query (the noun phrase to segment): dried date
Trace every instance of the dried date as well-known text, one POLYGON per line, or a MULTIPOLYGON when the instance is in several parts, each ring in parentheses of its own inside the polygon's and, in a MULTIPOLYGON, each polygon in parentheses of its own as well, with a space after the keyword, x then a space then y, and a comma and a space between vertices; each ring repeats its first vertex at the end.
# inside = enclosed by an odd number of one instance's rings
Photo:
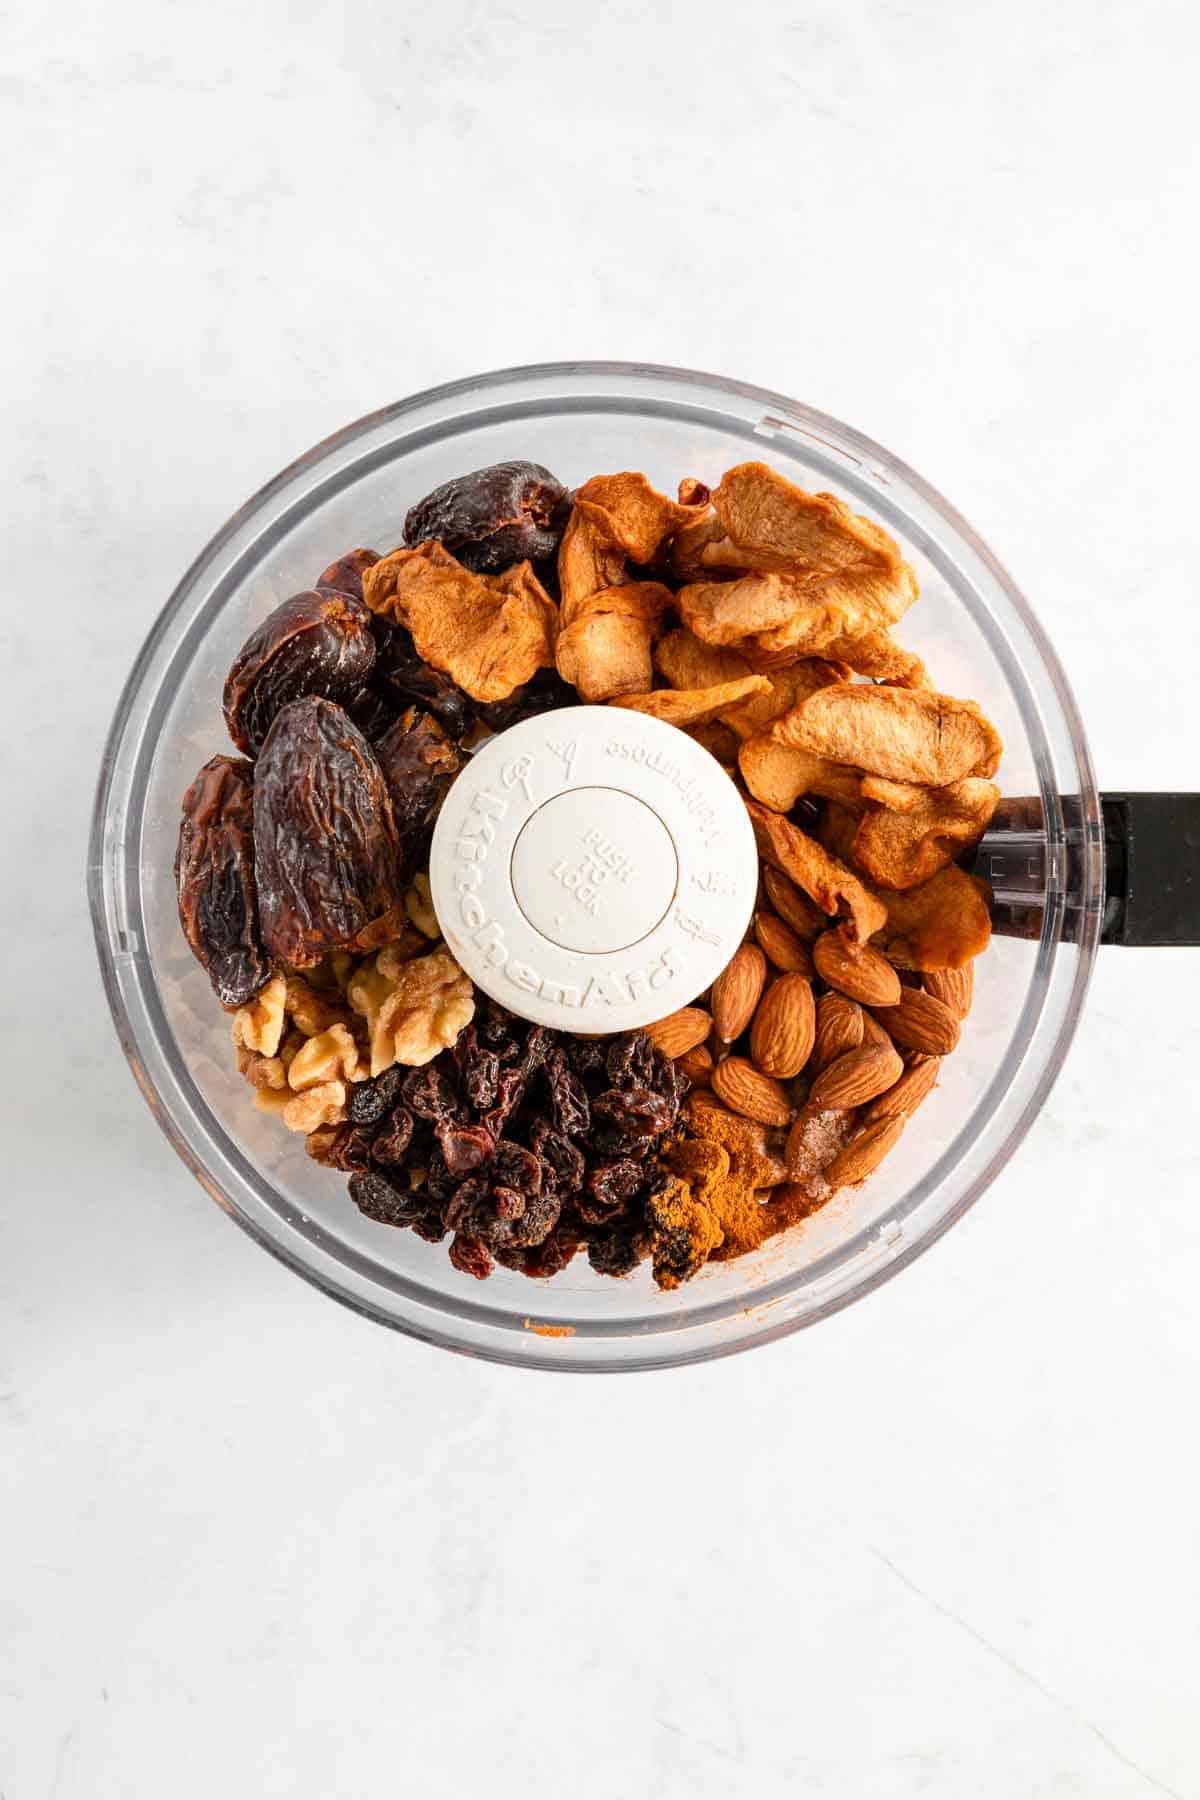
POLYGON ((401 881, 405 881, 424 858, 435 819, 448 790, 466 760, 433 717, 414 708, 407 709, 377 742, 374 750, 390 794, 399 844, 401 881))
POLYGON ((315 695, 341 702, 350 700, 364 686, 377 656, 368 612, 361 600, 346 594, 308 590, 283 601, 249 636, 231 667, 224 689, 224 714, 232 740, 248 755, 257 755, 277 714, 284 705, 303 696, 315 695))
POLYGON ((381 940, 389 918, 401 908, 396 832, 386 784, 371 748, 340 706, 324 699, 309 697, 288 703, 277 716, 258 760, 254 784, 254 842, 262 939, 269 954, 295 968, 309 967, 334 948, 361 949, 381 940))
POLYGON ((377 646, 377 658, 371 685, 385 698, 404 705, 415 705, 432 715, 452 739, 462 739, 474 721, 474 704, 468 695, 447 676, 431 668, 417 653, 408 630, 372 615, 372 626, 377 646))
POLYGON ((247 1004, 267 981, 271 971, 259 929, 253 830, 254 788, 251 764, 225 756, 214 757, 202 768, 184 796, 175 867, 181 925, 191 949, 205 969, 218 999, 229 1009, 247 1004))
POLYGON ((318 577, 314 586, 320 589, 331 589, 363 601, 363 575, 366 569, 372 566, 380 560, 379 554, 373 550, 361 547, 352 549, 330 564, 318 577))
POLYGON ((404 530, 405 542, 410 545, 437 538, 464 566, 478 573, 495 573, 525 559, 533 561, 548 558, 556 552, 570 509, 569 493, 549 470, 533 462, 511 461, 485 467, 443 483, 408 510, 404 530))

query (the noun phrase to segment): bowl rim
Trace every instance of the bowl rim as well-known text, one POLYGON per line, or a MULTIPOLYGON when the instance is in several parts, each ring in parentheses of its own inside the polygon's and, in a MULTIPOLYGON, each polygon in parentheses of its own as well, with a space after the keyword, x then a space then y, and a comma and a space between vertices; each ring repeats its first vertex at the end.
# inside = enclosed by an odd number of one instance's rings
MULTIPOLYGON (((151 625, 124 682, 101 755, 88 848, 87 892, 102 979, 113 1023, 130 1068, 162 1132, 205 1190, 256 1242, 314 1286, 361 1315, 418 1340, 502 1364, 576 1373, 606 1373, 681 1366, 727 1356, 780 1339, 831 1315, 875 1290, 929 1249, 973 1206, 1015 1153, 1057 1079, 1080 1018, 1100 936, 1104 895, 1103 825, 1093 767, 1081 716, 1061 663, 1039 620, 1006 569, 956 508, 899 457, 861 432, 824 412, 757 385, 673 365, 613 360, 579 360, 519 365, 468 376, 411 394, 362 416, 318 441, 255 491, 216 531, 189 564, 151 625), (145 677, 186 598, 205 569, 251 520, 300 477, 354 442, 423 409, 497 393, 516 384, 581 378, 676 383, 700 392, 753 404, 844 457, 854 450, 873 474, 885 469, 910 489, 961 541, 1000 587, 1032 643, 1066 725, 1080 779, 1080 820, 1073 847, 1088 903, 1075 922, 1074 944, 1080 950, 1049 1056, 1000 1144, 943 1214, 890 1256, 865 1269, 843 1290, 818 1301, 799 1315, 777 1319, 715 1342, 677 1344, 670 1355, 637 1356, 638 1337, 621 1337, 622 1355, 578 1358, 524 1332, 510 1333, 504 1342, 465 1342, 418 1317, 400 1316, 345 1287, 264 1230, 227 1195, 200 1161, 145 1070, 120 988, 105 894, 105 847, 117 760, 145 677)), ((1061 937, 1061 920, 1047 910, 1042 940, 1061 937)), ((700 1323, 693 1319, 681 1324, 681 1333, 700 1323)))

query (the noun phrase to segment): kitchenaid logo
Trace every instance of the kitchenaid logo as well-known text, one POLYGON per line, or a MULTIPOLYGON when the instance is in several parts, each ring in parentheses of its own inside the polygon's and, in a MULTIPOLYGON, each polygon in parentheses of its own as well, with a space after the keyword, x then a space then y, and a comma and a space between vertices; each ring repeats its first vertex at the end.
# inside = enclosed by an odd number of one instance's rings
POLYGON ((562 982, 538 972, 532 965, 512 955, 501 923, 489 917, 481 895, 487 859, 497 839, 496 823, 508 812, 508 804, 486 788, 476 793, 456 839, 453 884, 461 927, 490 969, 501 970, 516 989, 539 996, 553 1004, 582 1010, 598 1005, 629 1005, 666 986, 685 969, 685 960, 676 948, 665 949, 650 965, 619 971, 610 968, 590 978, 584 985, 562 982))
POLYGON ((647 749, 645 745, 610 739, 605 746, 605 756, 623 759, 657 774, 671 785, 681 797, 686 811, 692 819, 707 849, 720 838, 720 828, 715 822, 715 807, 705 795, 705 783, 701 778, 685 773, 664 751, 647 749))

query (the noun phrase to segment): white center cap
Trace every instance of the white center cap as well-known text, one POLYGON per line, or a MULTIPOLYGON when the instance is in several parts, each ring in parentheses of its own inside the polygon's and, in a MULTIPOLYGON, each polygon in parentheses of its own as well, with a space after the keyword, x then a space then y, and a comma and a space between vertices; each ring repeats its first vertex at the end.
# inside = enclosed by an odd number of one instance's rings
POLYGON ((676 728, 629 709, 583 706, 556 711, 514 726, 483 746, 457 778, 438 816, 431 853, 431 895, 448 948, 479 987, 525 1018, 562 1029, 596 1034, 634 1029, 689 1003, 725 967, 745 932, 757 889, 758 863, 750 822, 733 783, 707 751, 676 728))

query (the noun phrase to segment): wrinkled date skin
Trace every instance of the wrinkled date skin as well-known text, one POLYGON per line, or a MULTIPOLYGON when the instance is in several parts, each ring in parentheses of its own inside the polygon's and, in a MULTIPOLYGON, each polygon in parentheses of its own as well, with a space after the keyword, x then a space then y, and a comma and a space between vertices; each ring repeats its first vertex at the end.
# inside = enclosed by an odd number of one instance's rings
POLYGON ((349 551, 329 565, 318 577, 314 585, 319 589, 330 589, 363 601, 363 572, 380 560, 379 554, 373 550, 359 547, 349 551))
POLYGON ((203 767, 184 796, 175 868, 181 924, 189 945, 207 973, 217 997, 227 1009, 246 1005, 269 979, 271 970, 259 932, 253 839, 253 770, 249 762, 218 755, 203 767))
POLYGON ((288 703, 276 716, 256 766, 254 784, 254 844, 262 940, 270 956, 297 968, 312 966, 329 950, 369 948, 383 940, 378 929, 401 906, 397 842, 391 804, 382 772, 369 745, 340 706, 323 698, 308 697, 288 703))
POLYGON ((411 708, 405 711, 375 744, 375 753, 390 793, 399 846, 401 881, 405 881, 424 858, 435 819, 450 786, 467 760, 430 714, 411 708))
POLYGON ((248 638, 230 670, 224 689, 224 713, 231 737, 239 749, 252 756, 260 751, 274 720, 283 705, 303 696, 315 695, 341 702, 350 700, 365 683, 375 661, 376 651, 368 612, 361 600, 340 592, 308 590, 283 601, 248 638))
POLYGON ((514 461, 492 465, 446 482, 413 506, 406 515, 404 533, 408 545, 436 538, 466 567, 478 573, 497 573, 524 559, 535 561, 555 555, 569 512, 569 494, 549 469, 530 462, 514 461))

